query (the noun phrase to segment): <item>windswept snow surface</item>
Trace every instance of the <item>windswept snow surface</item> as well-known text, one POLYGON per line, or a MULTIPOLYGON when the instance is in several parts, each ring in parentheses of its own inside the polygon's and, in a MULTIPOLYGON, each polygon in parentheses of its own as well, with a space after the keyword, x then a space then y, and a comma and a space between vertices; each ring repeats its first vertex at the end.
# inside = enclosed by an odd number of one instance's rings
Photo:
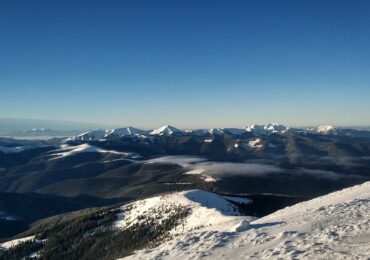
POLYGON ((60 151, 52 154, 50 155, 55 156, 55 157, 50 160, 52 160, 61 158, 74 155, 80 153, 89 152, 108 153, 120 154, 121 155, 128 156, 131 154, 129 153, 122 152, 111 150, 107 150, 88 144, 83 144, 74 146, 66 145, 61 145, 61 149, 56 151, 60 151))
MULTIPOLYGON (((193 212, 186 220, 185 229, 179 229, 174 237, 153 249, 146 249, 138 251, 126 259, 196 259, 200 258, 213 259, 370 259, 370 181, 363 184, 346 189, 283 209, 260 219, 254 220, 249 217, 243 217, 222 212, 221 208, 229 212, 227 204, 221 202, 220 196, 200 191, 195 191, 179 193, 162 198, 157 197, 147 201, 138 202, 135 215, 130 215, 130 218, 145 213, 148 208, 155 207, 164 203, 183 203, 191 206, 193 212)), ((116 224, 124 225, 124 219, 116 224)))

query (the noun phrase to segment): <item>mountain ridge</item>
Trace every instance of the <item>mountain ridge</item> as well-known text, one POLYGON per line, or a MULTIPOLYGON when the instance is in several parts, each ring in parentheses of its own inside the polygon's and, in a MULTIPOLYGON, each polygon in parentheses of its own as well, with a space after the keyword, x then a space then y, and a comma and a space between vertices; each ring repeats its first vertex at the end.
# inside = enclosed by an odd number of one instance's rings
POLYGON ((282 134, 297 133, 325 135, 335 135, 361 137, 363 136, 370 137, 370 131, 362 130, 358 130, 347 128, 342 128, 329 125, 324 125, 313 128, 292 128, 275 123, 262 125, 251 125, 244 128, 222 128, 200 129, 186 129, 182 130, 170 125, 166 125, 154 130, 144 130, 132 127, 101 130, 96 130, 88 131, 77 136, 67 138, 68 141, 74 141, 78 140, 83 141, 94 141, 113 137, 132 136, 161 136, 184 135, 194 135, 198 136, 213 135, 223 135, 227 134, 236 136, 251 133, 257 135, 268 136, 272 134, 282 134))

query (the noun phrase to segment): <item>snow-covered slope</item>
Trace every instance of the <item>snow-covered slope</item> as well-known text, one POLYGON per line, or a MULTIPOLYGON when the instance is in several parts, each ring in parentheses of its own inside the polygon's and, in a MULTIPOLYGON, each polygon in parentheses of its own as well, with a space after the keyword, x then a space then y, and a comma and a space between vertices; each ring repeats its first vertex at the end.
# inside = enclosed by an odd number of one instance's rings
POLYGON ((248 142, 248 147, 250 147, 252 149, 258 149, 263 147, 263 143, 262 145, 261 140, 260 138, 255 138, 257 139, 251 140, 248 142))
POLYGON ((146 213, 148 208, 153 208, 159 205, 177 203, 191 206, 191 213, 186 220, 183 228, 173 232, 174 236, 154 249, 144 249, 127 258, 132 259, 197 259, 202 257, 212 259, 369 259, 370 255, 370 181, 361 185, 346 189, 283 209, 260 219, 254 220, 249 217, 244 217, 232 213, 232 207, 219 196, 199 191, 184 192, 162 198, 157 197, 147 201, 138 202, 128 217, 118 221, 117 226, 125 225, 125 220, 146 213))
POLYGON ((224 133, 224 131, 220 128, 211 128, 213 129, 209 129, 208 132, 209 134, 214 135, 223 135, 224 133))
POLYGON ((246 132, 246 130, 245 129, 233 128, 213 128, 208 130, 208 132, 212 135, 224 135, 225 133, 227 134, 236 135, 240 135, 246 132))
POLYGON ((118 154, 123 156, 127 156, 131 154, 129 153, 121 152, 113 150, 107 150, 88 144, 84 144, 73 146, 71 146, 65 144, 61 145, 61 149, 52 151, 53 152, 49 155, 54 157, 50 160, 53 160, 74 155, 80 153, 94 152, 99 153, 109 153, 118 154))
POLYGON ((150 131, 142 130, 137 128, 131 127, 125 127, 123 128, 119 128, 102 130, 88 131, 76 136, 65 139, 66 142, 71 141, 96 141, 115 137, 132 136, 145 135, 149 134, 150 131))
POLYGON ((338 129, 335 127, 331 125, 324 125, 320 126, 316 127, 318 128, 314 128, 308 129, 308 131, 324 135, 336 135, 338 133, 338 129))
POLYGON ((102 139, 106 136, 107 132, 107 130, 94 130, 96 131, 91 131, 85 132, 79 135, 65 139, 66 143, 68 141, 94 141, 102 139))
POLYGON ((189 190, 191 191, 178 192, 151 198, 134 202, 130 204, 123 206, 124 215, 120 215, 114 226, 120 228, 126 228, 140 221, 140 216, 158 214, 157 221, 159 223, 177 206, 187 207, 191 212, 181 225, 181 229, 176 228, 170 233, 173 235, 180 235, 186 233, 192 233, 195 229, 198 232, 206 232, 215 230, 220 231, 227 231, 231 229, 235 229, 238 225, 239 221, 245 219, 233 204, 227 201, 238 199, 238 202, 250 203, 250 199, 223 197, 214 193, 198 190, 189 190))
POLYGON ((144 135, 150 133, 147 131, 132 127, 127 127, 125 128, 119 128, 108 130, 106 130, 106 134, 105 134, 104 138, 117 136, 116 137, 131 135, 144 135))
POLYGON ((237 128, 212 128, 210 129, 203 129, 187 130, 186 133, 191 134, 198 136, 215 135, 223 135, 226 133, 232 135, 240 135, 246 132, 246 130, 245 129, 237 128))
POLYGON ((255 138, 255 137, 251 139, 246 143, 244 142, 239 142, 239 141, 234 144, 233 148, 242 148, 246 150, 257 150, 255 151, 262 149, 264 146, 264 144, 260 138, 255 138))
POLYGON ((155 135, 167 135, 180 134, 185 132, 174 127, 169 125, 166 125, 152 131, 150 134, 155 135))

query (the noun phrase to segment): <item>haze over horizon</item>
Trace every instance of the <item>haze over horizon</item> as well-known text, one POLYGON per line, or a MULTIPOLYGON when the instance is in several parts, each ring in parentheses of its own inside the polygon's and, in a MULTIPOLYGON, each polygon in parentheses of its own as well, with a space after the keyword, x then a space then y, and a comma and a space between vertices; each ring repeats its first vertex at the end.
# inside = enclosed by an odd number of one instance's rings
MULTIPOLYGON (((35 119, 7 118, 0 118, 0 134, 5 136, 10 133, 14 133, 19 132, 26 130, 39 129, 54 130, 59 131, 77 131, 100 130, 112 129, 117 128, 132 127, 141 129, 146 130, 150 130, 157 129, 166 125, 170 125, 177 128, 185 130, 188 129, 205 129, 208 127, 182 127, 170 123, 162 125, 154 125, 151 127, 143 127, 127 123, 117 124, 109 124, 89 122, 66 121, 54 120, 35 119)), ((238 125, 230 126, 218 125, 208 128, 245 128, 254 124, 258 125, 273 124, 281 124, 278 122, 267 122, 243 124, 243 121, 238 125)), ((370 125, 334 125, 335 127, 344 128, 350 128, 362 130, 370 130, 370 125)), ((305 129, 306 128, 310 128, 327 125, 331 124, 323 124, 321 125, 318 124, 314 125, 284 125, 289 127, 305 129)))
POLYGON ((262 1, 251 2, 242 1, 96 1, 57 2, 53 1, 1 1, 0 6, 0 31, 4 40, 0 44, 0 118, 29 118, 96 123, 105 125, 132 126, 143 128, 154 128, 168 124, 181 128, 240 127, 250 124, 279 123, 291 126, 315 126, 325 124, 341 126, 370 126, 370 51, 370 1, 262 1))

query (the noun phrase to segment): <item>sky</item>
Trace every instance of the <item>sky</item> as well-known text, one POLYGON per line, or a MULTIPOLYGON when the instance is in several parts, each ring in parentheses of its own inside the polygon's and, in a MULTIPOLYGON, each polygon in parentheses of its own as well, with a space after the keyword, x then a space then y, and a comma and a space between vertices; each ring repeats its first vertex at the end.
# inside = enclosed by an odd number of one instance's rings
POLYGON ((0 4, 0 118, 30 118, 87 122, 152 128, 167 124, 182 128, 223 127, 242 127, 249 124, 275 122, 291 126, 310 126, 329 124, 348 126, 353 125, 370 125, 370 1, 311 0, 289 1, 178 0, 164 1, 140 0, 110 1, 2 0, 0 4))

